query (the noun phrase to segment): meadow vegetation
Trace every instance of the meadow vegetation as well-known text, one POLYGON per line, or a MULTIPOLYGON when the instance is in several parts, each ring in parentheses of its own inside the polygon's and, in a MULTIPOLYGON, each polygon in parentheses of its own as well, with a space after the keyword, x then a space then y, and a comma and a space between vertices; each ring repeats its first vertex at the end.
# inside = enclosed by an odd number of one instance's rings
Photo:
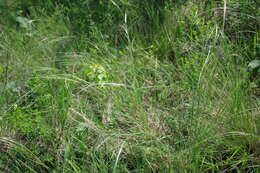
POLYGON ((115 173, 134 172, 138 173, 161 172, 260 172, 260 39, 260 10, 258 1, 250 0, 226 0, 220 1, 200 0, 54 0, 0 0, 0 172, 13 172, 94 173, 115 173))

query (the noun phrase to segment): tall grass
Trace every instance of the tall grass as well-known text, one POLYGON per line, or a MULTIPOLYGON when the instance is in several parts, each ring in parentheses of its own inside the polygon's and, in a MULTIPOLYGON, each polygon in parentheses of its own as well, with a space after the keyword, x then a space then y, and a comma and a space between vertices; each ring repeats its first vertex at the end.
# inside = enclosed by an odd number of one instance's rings
POLYGON ((256 1, 224 1, 227 3, 208 1, 139 1, 135 0, 119 1, 110 0, 104 1, 83 0, 77 1, 29 1, 25 2, 15 1, 1 1, 1 13, 5 16, 0 21, 0 147, 0 171, 5 172, 160 172, 260 172, 259 128, 260 122, 259 82, 257 69, 252 73, 248 71, 248 62, 259 58, 259 10, 255 8, 256 1))

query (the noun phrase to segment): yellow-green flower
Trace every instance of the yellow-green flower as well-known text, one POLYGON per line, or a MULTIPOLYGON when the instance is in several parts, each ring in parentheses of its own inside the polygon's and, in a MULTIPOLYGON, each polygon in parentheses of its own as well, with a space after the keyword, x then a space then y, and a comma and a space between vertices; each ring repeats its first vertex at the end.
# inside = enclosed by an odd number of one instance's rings
POLYGON ((90 81, 94 81, 100 83, 106 81, 108 77, 108 75, 104 67, 98 64, 92 64, 91 66, 90 64, 84 72, 84 74, 90 81))

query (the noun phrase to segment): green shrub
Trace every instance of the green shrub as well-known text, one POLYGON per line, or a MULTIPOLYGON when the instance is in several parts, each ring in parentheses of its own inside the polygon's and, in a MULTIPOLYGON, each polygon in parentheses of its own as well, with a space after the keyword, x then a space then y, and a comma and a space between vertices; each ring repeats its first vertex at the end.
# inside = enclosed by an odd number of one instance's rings
POLYGON ((44 136, 49 136, 55 132, 55 126, 58 124, 64 126, 67 116, 67 112, 69 105, 69 95, 65 86, 64 81, 61 81, 53 79, 46 79, 49 77, 44 75, 53 75, 56 73, 50 72, 42 72, 44 73, 35 72, 33 76, 27 83, 27 90, 29 94, 22 102, 18 104, 14 104, 9 116, 6 117, 11 124, 14 128, 22 133, 33 137, 44 136))
POLYGON ((44 120, 43 116, 40 114, 42 113, 37 110, 33 110, 30 108, 23 106, 25 107, 18 107, 16 104, 15 106, 14 104, 13 109, 8 118, 8 120, 15 130, 22 135, 26 135, 28 138, 28 140, 32 140, 40 136, 45 137, 49 136, 50 134, 49 128, 44 120))

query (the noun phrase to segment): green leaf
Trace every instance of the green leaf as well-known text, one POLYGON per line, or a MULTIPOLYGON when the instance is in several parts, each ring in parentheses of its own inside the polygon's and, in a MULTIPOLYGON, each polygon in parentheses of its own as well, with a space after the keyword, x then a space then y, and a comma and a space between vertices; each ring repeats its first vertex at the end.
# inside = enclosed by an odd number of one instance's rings
POLYGON ((34 20, 30 20, 24 17, 22 17, 18 16, 17 18, 16 16, 16 21, 19 23, 22 28, 26 28, 30 26, 33 21, 34 20))
POLYGON ((260 60, 255 60, 251 61, 248 65, 249 69, 253 71, 254 70, 260 67, 260 60))
POLYGON ((0 65, 0 76, 3 72, 4 74, 4 67, 0 65))

